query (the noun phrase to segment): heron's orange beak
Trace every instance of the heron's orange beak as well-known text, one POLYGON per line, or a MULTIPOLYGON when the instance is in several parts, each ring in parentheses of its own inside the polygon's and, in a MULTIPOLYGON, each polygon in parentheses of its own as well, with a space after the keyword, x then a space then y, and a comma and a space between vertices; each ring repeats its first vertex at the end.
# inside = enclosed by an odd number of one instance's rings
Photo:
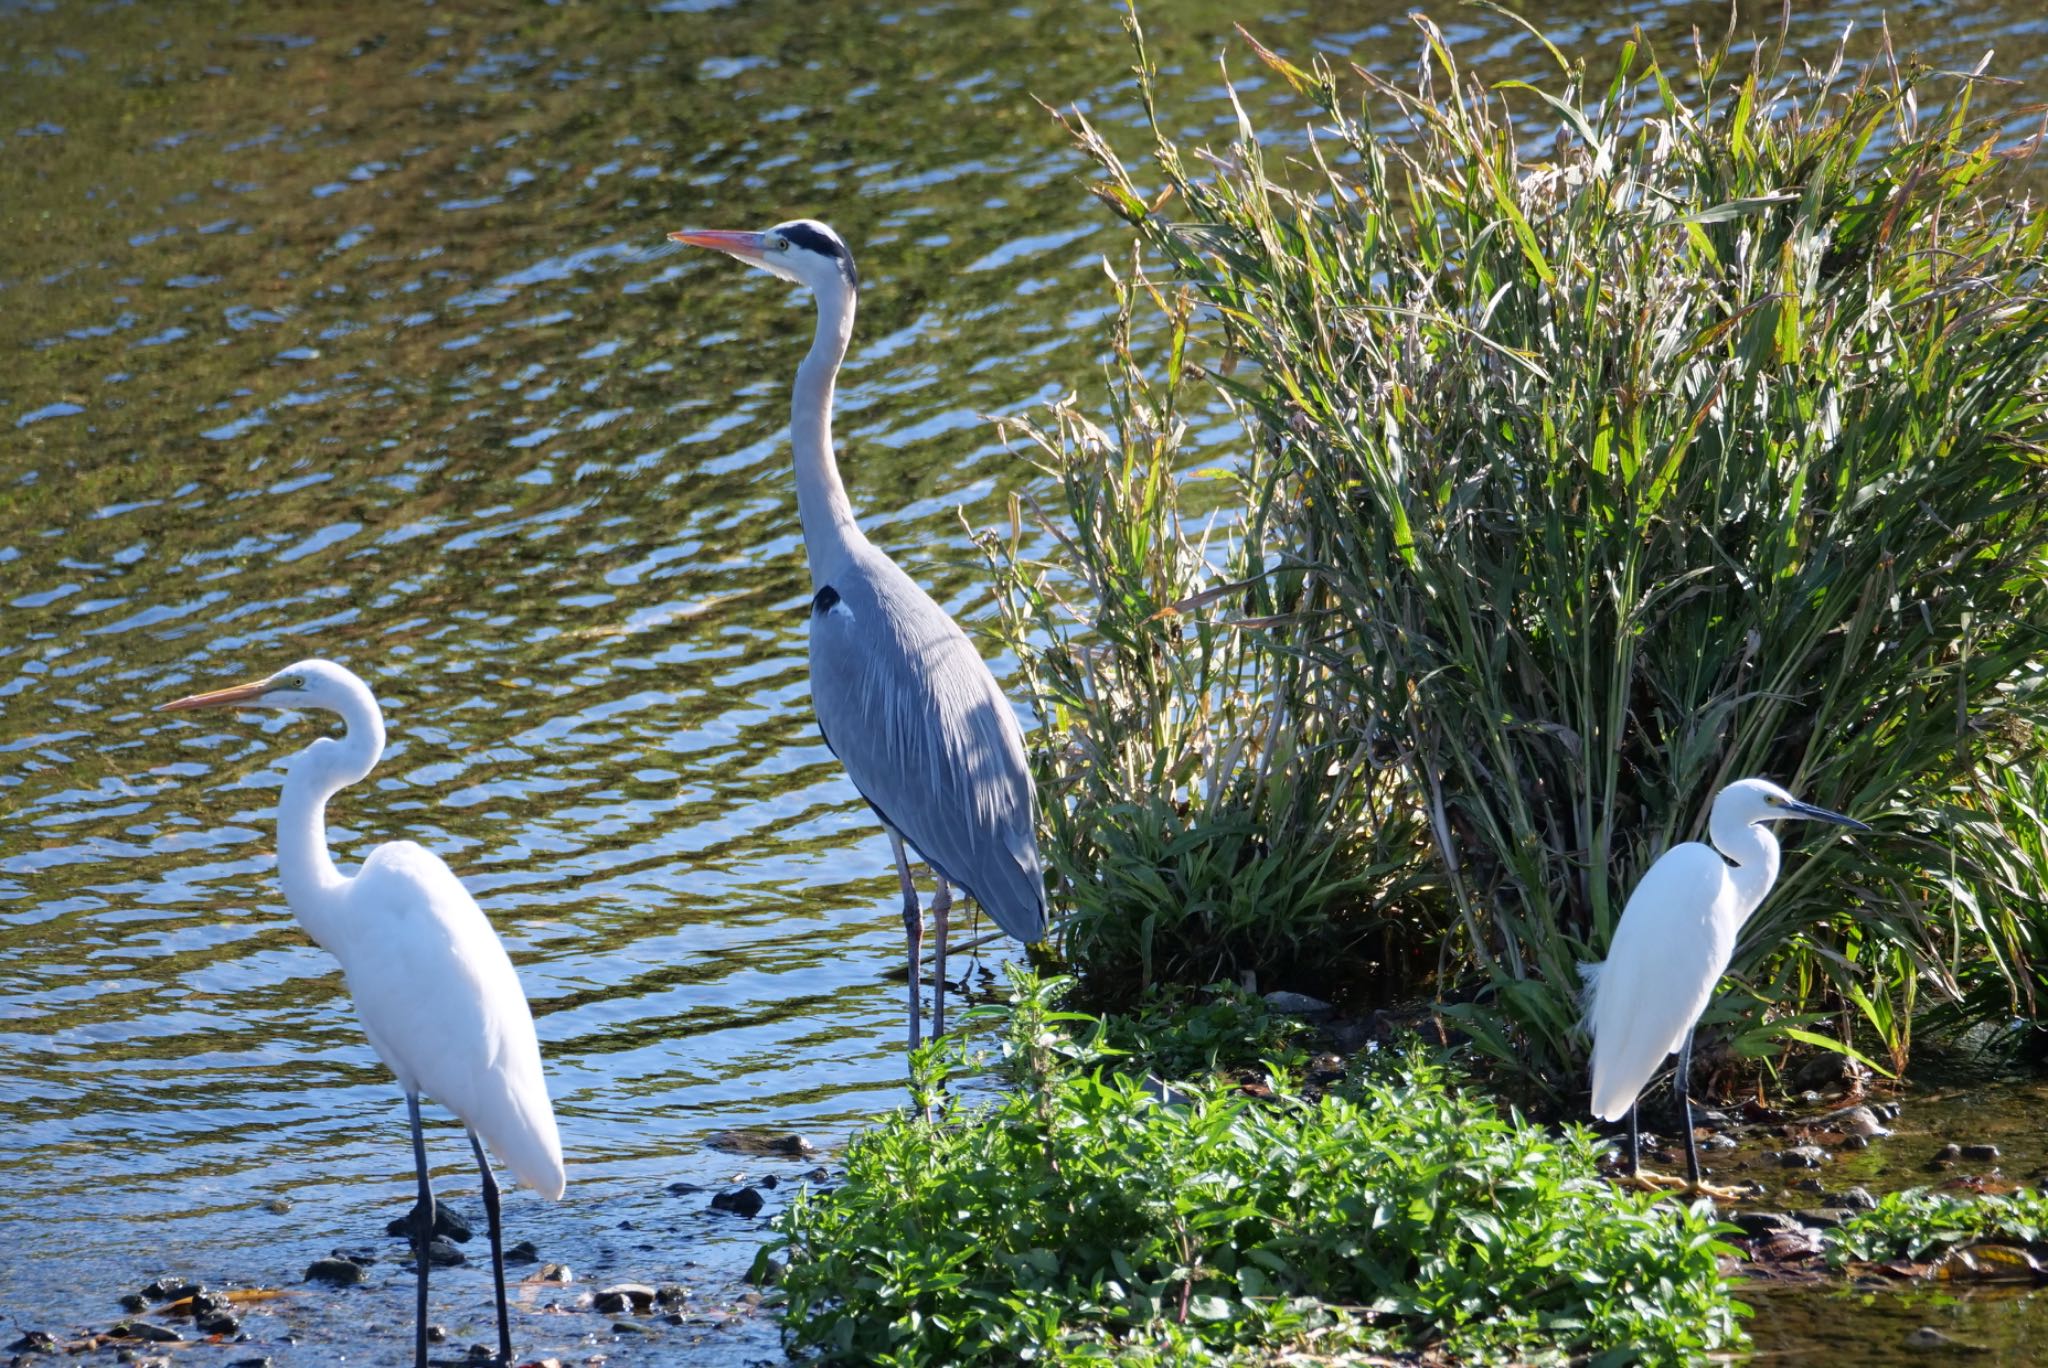
POLYGON ((750 265, 761 266, 765 263, 764 234, 756 232, 742 232, 715 230, 684 230, 668 233, 668 239, 675 242, 718 250, 750 265))
POLYGON ((205 707, 230 706, 261 697, 271 685, 271 678, 260 680, 208 692, 183 697, 158 706, 157 711, 187 710, 205 707))

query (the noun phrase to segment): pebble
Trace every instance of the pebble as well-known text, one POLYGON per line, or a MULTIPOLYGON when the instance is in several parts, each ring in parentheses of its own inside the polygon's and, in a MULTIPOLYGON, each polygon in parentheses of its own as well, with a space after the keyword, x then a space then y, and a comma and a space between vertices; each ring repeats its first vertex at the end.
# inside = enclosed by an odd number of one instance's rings
POLYGON ((1962 1148, 1958 1143, 1950 1142, 1943 1145, 1934 1157, 1936 1162, 1955 1162, 1962 1158, 1962 1148))
POLYGON ((1802 1219, 1812 1226, 1822 1229, 1831 1229, 1843 1225, 1855 1216, 1855 1211, 1843 1206, 1831 1206, 1811 1209, 1801 1213, 1802 1219))
POLYGON ((567 1264, 547 1263, 542 1266, 536 1276, 539 1281, 569 1283, 574 1281, 573 1272, 567 1264))
POLYGON ((686 1302, 690 1295, 689 1290, 681 1285, 673 1283, 664 1283, 656 1290, 656 1301, 659 1306, 677 1306, 686 1302))
POLYGON ((593 1303, 596 1310, 605 1313, 616 1313, 630 1311, 643 1313, 652 1309, 656 1300, 656 1289, 649 1285, 633 1283, 620 1283, 596 1292, 593 1303))
POLYGON ((817 1166, 802 1175, 804 1180, 813 1183, 821 1183, 827 1181, 830 1176, 828 1169, 823 1166, 817 1166))
POLYGON ((151 1301, 173 1301, 196 1295, 205 1290, 203 1285, 183 1278, 153 1280, 142 1289, 142 1296, 151 1301))
POLYGON ((138 1313, 146 1309, 148 1301, 141 1293, 128 1293, 122 1295, 119 1300, 120 1306, 126 1311, 133 1313, 138 1313))
POLYGON ((195 1320, 196 1328, 204 1335, 234 1335, 241 1330, 241 1321, 234 1313, 226 1311, 211 1311, 198 1315, 195 1320))
POLYGON ((1864 1104, 1845 1108, 1820 1118, 1820 1123, 1836 1127, 1854 1136, 1866 1137, 1883 1137, 1891 1132, 1883 1125, 1874 1109, 1864 1104))
POLYGON ((1995 1161, 2001 1156, 1997 1145, 1986 1143, 1963 1144, 1960 1148, 1961 1157, 1966 1160, 1977 1161, 1995 1161))
POLYGON ((647 1335, 653 1333, 651 1328, 637 1322, 626 1320, 613 1322, 612 1329, 614 1333, 647 1335))
POLYGON ((792 1133, 771 1135, 750 1131, 721 1131, 708 1136, 704 1142, 708 1147, 728 1152, 753 1155, 804 1158, 815 1152, 815 1147, 803 1136, 792 1133))
POLYGON ((1797 1181, 1793 1185, 1794 1190, 1815 1195, 1826 1195, 1826 1189, 1822 1180, 1815 1177, 1808 1177, 1797 1181))
POLYGON ((1731 1135, 1716 1133, 1697 1141, 1699 1149, 1711 1151, 1729 1151, 1738 1148, 1738 1141, 1731 1135))
POLYGON ((765 1200, 756 1188, 749 1186, 732 1191, 716 1193, 710 1200, 710 1209, 730 1212, 745 1218, 751 1218, 758 1214, 765 1204, 765 1200))
POLYGON ((262 1204, 263 1209, 272 1214, 285 1214, 293 1210, 293 1204, 290 1200, 283 1198, 272 1198, 262 1204))
POLYGON ((1816 1168, 1829 1161, 1831 1156, 1818 1146, 1809 1144, 1796 1146, 1774 1154, 1772 1158, 1783 1168, 1816 1168))
MULTIPOLYGON (((435 1267, 446 1267, 459 1266, 466 1263, 466 1255, 447 1240, 437 1237, 430 1244, 427 1251, 430 1264, 435 1267)), ((409 1257, 400 1266, 410 1268, 416 1264, 416 1260, 409 1257)))
POLYGON ((115 1325, 106 1333, 112 1338, 135 1339, 156 1343, 182 1343, 185 1337, 177 1330, 144 1321, 127 1321, 115 1325))
POLYGON ((775 1175, 771 1174, 763 1177, 759 1182, 759 1186, 765 1189, 773 1190, 779 1187, 780 1179, 775 1175))
POLYGON ((1840 1196, 1839 1200, 1842 1206, 1851 1210, 1864 1211, 1877 1209, 1878 1201, 1867 1189, 1859 1186, 1851 1188, 1840 1196))
POLYGON ((315 1260, 305 1271, 304 1280, 310 1282, 326 1282, 339 1287, 360 1284, 368 1280, 367 1270, 360 1264, 350 1259, 330 1257, 315 1260))
POLYGON ((30 1330, 6 1347, 11 1352, 56 1352, 57 1344, 53 1336, 48 1332, 39 1330, 30 1330))
POLYGON ((1725 1219, 1742 1230, 1745 1235, 1754 1238, 1779 1232, 1798 1231, 1801 1227, 1800 1222, 1789 1213, 1766 1210, 1739 1210, 1728 1213, 1725 1219))
POLYGON ((697 1193, 706 1190, 700 1185, 683 1181, 678 1181, 667 1185, 665 1190, 669 1195, 678 1196, 697 1193))
POLYGON ((538 1249, 531 1240, 521 1240, 506 1250, 504 1254, 504 1261, 506 1265, 538 1263, 538 1249))
POLYGON ((1852 1133, 1845 1136, 1840 1143, 1840 1147, 1845 1150, 1858 1151, 1868 1149, 1871 1139, 1866 1135, 1852 1133))
MULTIPOLYGON (((446 1203, 436 1203, 433 1236, 466 1244, 473 1236, 473 1231, 467 1220, 446 1203)), ((405 1216, 394 1219, 387 1224, 386 1232, 389 1237, 412 1240, 414 1216, 409 1211, 405 1216)))

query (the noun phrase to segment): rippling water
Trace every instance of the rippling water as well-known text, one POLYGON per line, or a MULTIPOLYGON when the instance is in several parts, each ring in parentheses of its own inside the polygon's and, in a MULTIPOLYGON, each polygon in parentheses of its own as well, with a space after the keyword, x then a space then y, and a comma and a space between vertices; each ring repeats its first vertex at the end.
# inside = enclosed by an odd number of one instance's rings
MULTIPOLYGON (((331 838, 344 864, 398 835, 423 840, 462 873, 507 940, 535 1006, 572 1171, 561 1207, 514 1195, 507 1222, 582 1280, 677 1278, 728 1297, 758 1232, 663 1186, 804 1169, 709 1151, 706 1136, 738 1125, 800 1131, 830 1151, 862 1117, 901 1102, 901 938, 887 843, 815 734, 803 677, 805 578, 782 437, 788 381, 812 324, 787 287, 712 256, 661 251, 664 230, 826 216, 856 249, 866 294, 838 408, 846 480, 871 532, 961 616, 982 615, 987 589, 955 509, 987 526, 1028 475, 978 416, 1023 409, 1093 375, 1106 315, 1095 261, 1118 241, 1076 179, 1082 166, 1029 96, 1082 105, 1136 153, 1140 118, 1116 11, 1106 4, 843 6, 791 3, 349 5, 0 4, 0 980, 0 1313, 55 1330, 110 1323, 113 1295, 162 1271, 294 1285, 306 1262, 338 1245, 384 1253, 371 1293, 297 1298, 251 1324, 281 1361, 402 1361, 409 1294, 380 1225, 410 1199, 401 1103, 353 1020, 332 962, 296 929, 275 889, 270 812, 285 760, 321 731, 305 716, 157 718, 153 704, 321 653, 353 665, 384 699, 392 744, 376 775, 334 802, 331 838)), ((1385 68, 1412 64, 1417 44, 1397 5, 1343 3, 1268 15, 1202 0, 1147 15, 1176 131, 1228 127, 1213 61, 1232 20, 1385 68)), ((1966 67, 1987 48, 2039 98, 2048 33, 2017 4, 1895 11, 1897 44, 1966 67)), ((623 1362, 700 1362, 773 1353, 772 1324, 610 1343, 607 1317, 520 1315, 522 1347, 601 1346, 623 1362)), ((1722 5, 1568 6, 1545 26, 1566 46, 1608 42, 1639 21, 1673 54, 1691 22, 1719 30, 1722 5)), ((1542 74, 1534 43, 1491 16, 1458 9, 1452 35, 1493 74, 1542 74)), ((479 1275, 442 1275, 435 1304, 461 1343, 488 1332, 479 1275)), ((473 1206, 460 1135, 442 1120, 431 1135, 444 1189, 473 1206)), ((1834 41, 1846 6, 1796 30, 1816 53, 1834 41)))

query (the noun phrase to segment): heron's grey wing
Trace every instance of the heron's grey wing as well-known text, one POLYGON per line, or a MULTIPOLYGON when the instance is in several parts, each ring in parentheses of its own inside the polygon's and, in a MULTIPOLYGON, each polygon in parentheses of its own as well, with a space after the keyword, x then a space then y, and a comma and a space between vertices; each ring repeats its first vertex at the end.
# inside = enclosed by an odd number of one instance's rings
POLYGON ((1025 942, 1041 939, 1047 922, 1044 885, 1035 837, 1035 800, 1020 729, 1008 702, 981 657, 950 617, 888 559, 878 552, 857 559, 816 592, 812 610, 810 656, 813 703, 822 732, 856 787, 887 823, 946 879, 970 893, 1005 932, 1025 942))

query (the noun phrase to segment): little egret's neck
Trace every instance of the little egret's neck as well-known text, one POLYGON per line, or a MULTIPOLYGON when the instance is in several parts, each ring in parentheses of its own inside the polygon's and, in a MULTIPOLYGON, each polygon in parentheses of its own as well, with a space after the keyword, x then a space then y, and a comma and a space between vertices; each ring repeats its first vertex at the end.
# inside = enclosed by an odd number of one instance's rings
POLYGON ((288 905, 316 942, 336 953, 336 910, 347 881, 331 859, 325 833, 324 808, 331 795, 369 775, 385 745, 385 731, 380 711, 368 689, 359 685, 360 696, 346 698, 338 709, 347 729, 341 738, 322 738, 294 757, 288 766, 278 811, 278 854, 280 879, 288 905))
POLYGON ((844 559, 849 550, 862 539, 836 465, 832 447, 831 414, 836 378, 850 341, 855 313, 855 292, 849 287, 818 294, 818 325, 815 340, 798 369, 791 404, 791 434, 799 512, 813 589, 819 589, 844 559))
POLYGON ((1774 884, 1780 869, 1780 847, 1775 837, 1766 826, 1717 811, 1710 818, 1710 836, 1715 847, 1734 865, 1727 875, 1738 894, 1740 919, 1744 922, 1759 906, 1774 884))

